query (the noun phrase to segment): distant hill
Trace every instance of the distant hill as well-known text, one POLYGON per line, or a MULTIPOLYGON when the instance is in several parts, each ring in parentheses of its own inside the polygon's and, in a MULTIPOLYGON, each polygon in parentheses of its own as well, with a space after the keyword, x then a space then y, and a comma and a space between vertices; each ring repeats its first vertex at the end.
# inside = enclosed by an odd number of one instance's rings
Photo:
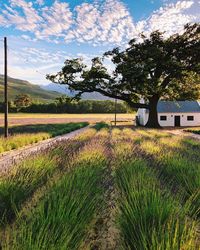
MULTIPOLYGON (((16 96, 17 95, 22 94, 26 94, 30 95, 33 100, 46 101, 44 102, 48 101, 48 102, 55 99, 57 97, 61 96, 61 94, 55 91, 46 90, 41 87, 38 85, 31 84, 30 82, 23 80, 16 79, 9 77, 8 78, 8 96, 9 100, 14 100, 16 96)), ((3 101, 4 87, 4 79, 3 75, 0 75, 0 101, 3 101)))
MULTIPOLYGON (((44 89, 50 91, 55 91, 72 97, 73 96, 75 95, 75 92, 72 92, 65 86, 52 83, 49 84, 41 87, 44 89)), ((82 99, 87 100, 111 100, 111 98, 104 96, 99 93, 95 92, 91 93, 85 93, 82 95, 82 99)))

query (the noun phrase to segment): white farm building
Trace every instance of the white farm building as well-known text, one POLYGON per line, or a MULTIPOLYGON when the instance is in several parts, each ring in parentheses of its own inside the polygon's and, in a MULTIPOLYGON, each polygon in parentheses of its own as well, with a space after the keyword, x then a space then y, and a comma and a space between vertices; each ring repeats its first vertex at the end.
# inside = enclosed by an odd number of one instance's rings
MULTIPOLYGON (((158 114, 158 119, 160 126, 165 127, 179 127, 200 126, 200 102, 196 101, 159 101, 157 108, 158 114)), ((137 120, 137 121, 140 125, 145 126, 148 120, 148 109, 138 109, 137 120)))

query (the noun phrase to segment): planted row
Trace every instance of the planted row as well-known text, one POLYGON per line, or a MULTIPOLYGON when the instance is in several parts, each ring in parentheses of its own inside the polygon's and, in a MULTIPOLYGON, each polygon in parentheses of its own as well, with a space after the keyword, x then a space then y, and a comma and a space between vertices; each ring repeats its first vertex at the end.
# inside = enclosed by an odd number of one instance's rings
POLYGON ((88 123, 84 122, 80 123, 75 123, 61 124, 43 125, 34 125, 20 126, 11 128, 11 136, 6 139, 1 136, 0 139, 0 153, 1 153, 22 147, 28 145, 33 144, 46 139, 60 135, 68 133, 75 130, 79 129, 88 125, 88 123))
POLYGON ((116 177, 119 199, 119 214, 118 221, 122 236, 122 249, 132 249, 143 250, 147 249, 158 250, 197 249, 197 232, 196 234, 197 223, 188 218, 188 204, 183 206, 179 203, 179 199, 171 194, 160 182, 158 178, 158 172, 150 167, 151 163, 143 158, 138 147, 138 135, 130 130, 126 130, 123 132, 115 131, 113 141, 115 142, 114 147, 116 177), (116 145, 116 137, 118 142, 116 145), (118 139, 116 136, 118 133, 118 139))

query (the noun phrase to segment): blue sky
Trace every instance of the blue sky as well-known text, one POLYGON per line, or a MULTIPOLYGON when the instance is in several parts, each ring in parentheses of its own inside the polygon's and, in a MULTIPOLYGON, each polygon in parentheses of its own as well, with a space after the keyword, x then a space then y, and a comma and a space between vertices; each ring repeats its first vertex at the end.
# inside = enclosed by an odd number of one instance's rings
POLYGON ((36 84, 48 84, 44 76, 48 73, 53 73, 58 71, 66 58, 82 57, 88 65, 92 57, 100 55, 105 51, 117 46, 124 47, 130 39, 137 37, 142 32, 148 35, 154 30, 158 30, 165 31, 166 36, 182 31, 185 24, 189 22, 200 22, 200 0, 183 0, 181 1, 173 0, 75 0, 0 0, 0 73, 3 73, 3 37, 8 36, 8 47, 9 75, 14 77, 28 80, 36 84))

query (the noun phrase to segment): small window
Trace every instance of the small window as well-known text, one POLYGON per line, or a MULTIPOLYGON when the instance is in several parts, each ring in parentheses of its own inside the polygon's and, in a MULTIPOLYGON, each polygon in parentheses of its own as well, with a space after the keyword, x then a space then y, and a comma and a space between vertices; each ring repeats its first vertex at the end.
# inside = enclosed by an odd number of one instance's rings
POLYGON ((160 120, 162 121, 166 121, 167 120, 167 116, 160 116, 160 120))
POLYGON ((187 116, 187 120, 190 121, 194 121, 194 116, 187 116))

